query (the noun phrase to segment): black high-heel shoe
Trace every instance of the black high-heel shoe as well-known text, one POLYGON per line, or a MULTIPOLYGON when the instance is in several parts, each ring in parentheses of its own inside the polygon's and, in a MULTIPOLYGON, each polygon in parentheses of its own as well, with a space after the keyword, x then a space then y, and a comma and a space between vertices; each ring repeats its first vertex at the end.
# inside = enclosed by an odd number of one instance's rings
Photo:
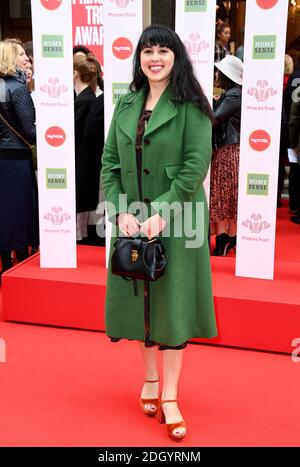
POLYGON ((230 237, 224 232, 225 233, 220 234, 216 236, 216 246, 212 254, 214 256, 223 256, 225 247, 228 242, 230 237))
POLYGON ((236 236, 230 237, 229 235, 228 237, 228 242, 226 244, 224 248, 223 256, 226 256, 228 252, 232 249, 236 252, 236 236))

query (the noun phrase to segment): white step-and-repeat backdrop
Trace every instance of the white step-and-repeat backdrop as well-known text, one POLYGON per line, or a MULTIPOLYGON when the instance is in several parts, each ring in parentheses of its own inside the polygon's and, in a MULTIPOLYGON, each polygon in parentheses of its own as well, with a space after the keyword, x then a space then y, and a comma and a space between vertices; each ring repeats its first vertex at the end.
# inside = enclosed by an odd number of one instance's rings
POLYGON ((32 0, 32 19, 35 75, 35 93, 34 98, 36 111, 38 170, 40 241, 40 260, 41 267, 71 268, 76 267, 76 227, 75 182, 74 131, 74 108, 72 36, 72 6, 71 1, 56 0, 32 0))
POLYGON ((246 13, 242 108, 238 211, 238 225, 236 271, 238 276, 272 279, 274 272, 274 258, 279 150, 285 49, 288 1, 284 0, 254 0, 246 2, 246 13))
MULTIPOLYGON (((74 131, 72 46, 80 42, 93 50, 105 69, 105 125, 107 134, 115 104, 120 96, 127 92, 132 76, 132 60, 136 44, 142 29, 143 0, 34 0, 32 6, 36 93, 38 169, 41 251, 41 267, 76 267, 76 233, 74 131)), ((239 189, 238 238, 236 265, 236 274, 241 276, 267 278, 273 278, 276 213, 276 202, 283 73, 288 1, 284 0, 250 0, 246 5, 245 41, 239 189)), ((216 0, 176 0, 176 30, 185 44, 194 66, 196 74, 208 98, 212 101, 216 0)), ((107 241, 111 233, 107 230, 107 241)))

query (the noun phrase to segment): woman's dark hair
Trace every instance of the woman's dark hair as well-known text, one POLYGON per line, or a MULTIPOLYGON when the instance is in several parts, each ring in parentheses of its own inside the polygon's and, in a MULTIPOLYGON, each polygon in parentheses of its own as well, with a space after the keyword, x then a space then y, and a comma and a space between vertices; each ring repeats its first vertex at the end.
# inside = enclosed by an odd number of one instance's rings
POLYGON ((233 87, 239 86, 238 84, 233 81, 224 74, 219 70, 218 71, 219 74, 217 82, 219 87, 225 90, 227 90, 233 87))
POLYGON ((81 52, 85 54, 86 56, 89 53, 91 53, 90 49, 89 49, 86 47, 82 45, 75 45, 77 46, 73 46, 73 55, 79 52, 81 52))
POLYGON ((226 22, 219 20, 216 27, 216 40, 218 40, 218 36, 223 33, 223 32, 226 28, 230 28, 230 25, 226 22))
POLYGON ((32 61, 33 63, 33 56, 34 58, 33 51, 33 42, 31 41, 26 41, 28 42, 24 42, 24 47, 25 53, 32 61))
POLYGON ((87 56, 93 56, 96 62, 97 70, 97 84, 102 91, 104 90, 104 84, 102 76, 102 71, 100 63, 98 61, 92 52, 86 47, 81 45, 78 45, 73 47, 73 58, 75 54, 80 53, 84 54, 87 56))
POLYGON ((140 65, 140 58, 141 52, 144 48, 158 45, 162 47, 166 47, 173 51, 175 56, 173 69, 169 81, 172 99, 174 103, 192 102, 198 106, 202 112, 212 120, 214 119, 213 113, 210 105, 199 83, 194 74, 192 64, 185 48, 178 35, 173 30, 166 26, 154 24, 146 28, 143 32, 140 38, 134 55, 133 72, 133 80, 130 85, 130 91, 139 91, 144 85, 148 86, 148 80, 142 71, 140 65))
POLYGON ((88 84, 92 89, 95 93, 96 88, 98 72, 97 63, 96 59, 93 54, 89 53, 86 55, 78 55, 74 57, 73 62, 73 68, 77 71, 82 82, 88 84))

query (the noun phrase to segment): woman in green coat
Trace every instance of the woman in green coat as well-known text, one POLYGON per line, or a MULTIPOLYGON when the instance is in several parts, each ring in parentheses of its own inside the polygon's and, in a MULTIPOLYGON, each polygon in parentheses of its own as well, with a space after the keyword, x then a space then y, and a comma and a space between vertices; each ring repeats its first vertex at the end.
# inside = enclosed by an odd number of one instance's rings
POLYGON ((135 53, 134 64, 134 77, 130 87, 131 92, 118 100, 104 150, 102 176, 109 219, 117 226, 112 236, 111 254, 116 235, 134 236, 138 234, 151 238, 160 236, 165 245, 169 259, 164 275, 155 282, 150 282, 150 322, 144 322, 144 282, 138 283, 138 295, 134 295, 131 283, 111 273, 109 268, 106 299, 106 332, 113 342, 123 338, 139 341, 145 365, 145 380, 142 390, 140 404, 145 415, 155 415, 158 411, 160 422, 166 421, 169 436, 174 439, 184 438, 187 428, 177 405, 177 391, 186 341, 194 337, 210 338, 217 335, 213 303, 208 242, 208 211, 203 183, 209 167, 211 155, 211 109, 195 76, 184 46, 176 33, 165 26, 151 25, 142 34, 135 53), (163 388, 159 399, 159 378, 157 362, 157 349, 162 350, 163 388))

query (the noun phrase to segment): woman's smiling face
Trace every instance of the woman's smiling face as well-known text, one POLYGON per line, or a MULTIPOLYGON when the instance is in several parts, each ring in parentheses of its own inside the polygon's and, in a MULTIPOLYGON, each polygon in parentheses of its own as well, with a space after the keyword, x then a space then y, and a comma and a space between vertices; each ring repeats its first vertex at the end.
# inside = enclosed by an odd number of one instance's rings
POLYGON ((153 46, 147 46, 142 49, 140 56, 141 69, 150 82, 167 84, 169 80, 174 65, 175 57, 174 53, 170 48, 158 45, 153 46))

